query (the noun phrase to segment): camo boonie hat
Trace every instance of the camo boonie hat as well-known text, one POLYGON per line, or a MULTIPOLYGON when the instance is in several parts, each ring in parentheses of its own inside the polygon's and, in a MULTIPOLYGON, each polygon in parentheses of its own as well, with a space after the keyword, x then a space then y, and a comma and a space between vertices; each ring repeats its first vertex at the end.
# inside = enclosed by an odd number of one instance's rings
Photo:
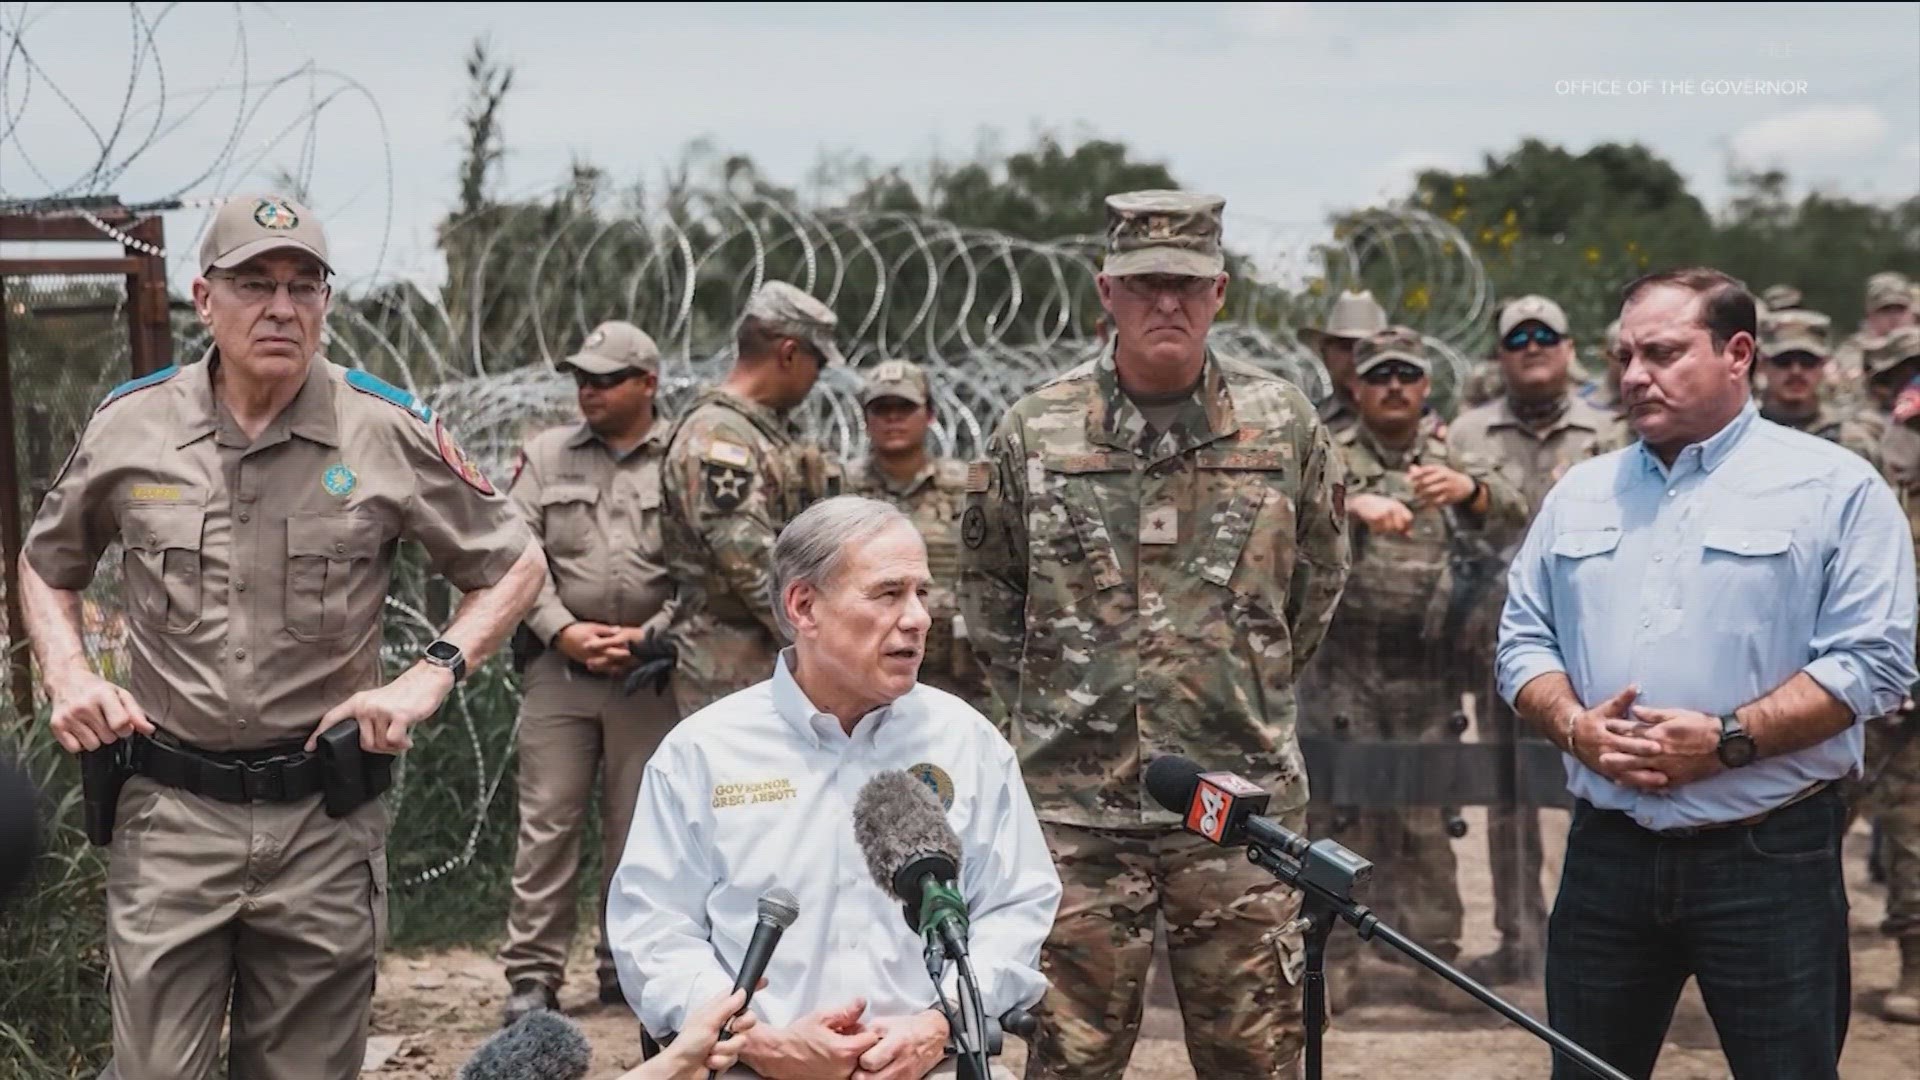
POLYGON ((1866 311, 1870 313, 1888 307, 1912 307, 1914 303, 1914 287, 1901 273, 1888 271, 1871 275, 1866 286, 1866 311))
POLYGON ((1424 374, 1431 374, 1432 366, 1420 334, 1410 328, 1395 326, 1363 339, 1355 348, 1355 375, 1363 375, 1373 368, 1390 361, 1398 360, 1415 366, 1424 374))
POLYGON ((838 324, 837 316, 824 303, 791 284, 781 281, 768 281, 750 298, 742 317, 753 318, 772 333, 797 338, 810 344, 826 359, 829 366, 843 365, 845 360, 833 338, 838 324))
POLYGON ((902 360, 887 360, 871 370, 864 381, 860 393, 860 401, 863 407, 885 398, 900 398, 922 407, 931 401, 929 378, 919 365, 902 360))
POLYGON ((317 259, 326 273, 332 274, 325 235, 318 219, 306 207, 282 195, 236 195, 219 206, 200 245, 199 264, 202 272, 213 269, 230 269, 267 252, 292 249, 317 259))
POLYGON ((1224 197, 1170 190, 1147 190, 1113 195, 1106 198, 1108 251, 1102 271, 1109 276, 1160 274, 1213 277, 1223 272, 1225 265, 1221 243, 1224 197))
POLYGON ((1906 326, 1897 329, 1877 339, 1864 343, 1863 358, 1865 366, 1870 376, 1877 376, 1894 370, 1909 360, 1920 359, 1920 326, 1906 326))
POLYGON ((658 347, 649 335, 629 322, 615 320, 602 323, 587 336, 579 351, 562 361, 563 365, 580 369, 591 374, 604 375, 629 369, 657 374, 660 355, 658 347))

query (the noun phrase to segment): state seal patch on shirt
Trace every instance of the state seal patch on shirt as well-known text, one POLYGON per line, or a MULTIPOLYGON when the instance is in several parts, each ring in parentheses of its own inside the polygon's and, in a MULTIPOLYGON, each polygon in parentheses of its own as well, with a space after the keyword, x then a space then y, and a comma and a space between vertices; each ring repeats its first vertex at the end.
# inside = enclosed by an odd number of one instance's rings
POLYGON ((324 490, 335 497, 344 498, 351 494, 357 485, 357 477, 351 468, 341 462, 330 467, 323 472, 321 480, 324 490))
POLYGON ((944 808, 950 811, 954 803, 955 791, 951 778, 948 773, 936 764, 923 762, 912 765, 905 772, 924 783, 935 793, 944 808))

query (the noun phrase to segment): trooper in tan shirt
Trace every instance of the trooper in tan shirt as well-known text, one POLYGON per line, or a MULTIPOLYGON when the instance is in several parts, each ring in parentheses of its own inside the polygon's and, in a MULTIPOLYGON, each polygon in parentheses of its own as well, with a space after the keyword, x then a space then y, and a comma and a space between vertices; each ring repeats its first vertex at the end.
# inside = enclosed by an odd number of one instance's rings
MULTIPOLYGON (((508 936, 500 954, 511 989, 504 1016, 508 1025, 535 1008, 555 1008, 578 906, 576 892, 582 826, 596 775, 601 779, 603 875, 619 864, 644 769, 654 750, 678 719, 672 696, 658 691, 623 692, 623 679, 636 664, 628 645, 666 628, 673 614, 674 589, 661 548, 661 468, 670 427, 655 416, 659 351, 651 338, 631 323, 612 321, 593 329, 578 352, 561 363, 577 384, 582 421, 541 432, 525 446, 509 495, 547 554, 551 575, 524 624, 542 650, 525 666, 518 750, 520 826, 508 936)), ((605 883, 600 883, 599 984, 603 1003, 624 1001, 604 930, 605 883)))
POLYGON ((52 707, 51 730, 71 753, 114 745, 132 773, 119 794, 106 891, 114 1060, 103 1076, 124 1080, 211 1077, 231 1014, 230 1071, 257 1080, 337 1080, 360 1069, 386 915, 386 813, 377 798, 327 814, 317 737, 340 722, 356 721, 362 751, 392 755, 411 747, 410 729, 432 717, 468 664, 486 658, 534 599, 544 559, 508 506, 425 406, 384 382, 330 363, 317 350, 330 296, 325 235, 309 210, 285 198, 241 196, 221 207, 203 242, 193 302, 215 343, 201 362, 155 373, 117 388, 97 410, 31 526, 19 572, 29 631, 52 707), (452 623, 423 659, 383 686, 381 615, 399 539, 420 543, 435 570, 466 594, 452 623), (114 686, 92 670, 80 642, 79 595, 113 541, 123 545, 123 592, 133 656, 129 686, 114 686))

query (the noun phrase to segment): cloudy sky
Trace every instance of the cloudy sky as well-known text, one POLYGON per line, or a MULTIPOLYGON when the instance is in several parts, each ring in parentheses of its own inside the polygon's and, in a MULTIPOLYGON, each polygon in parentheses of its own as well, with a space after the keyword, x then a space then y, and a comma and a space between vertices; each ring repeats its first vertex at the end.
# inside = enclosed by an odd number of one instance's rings
MULTIPOLYGON (((751 156, 777 181, 799 186, 823 155, 851 155, 882 163, 968 156, 987 130, 1015 147, 1037 128, 1123 139, 1141 156, 1165 160, 1185 186, 1224 194, 1229 220, 1313 227, 1329 212, 1402 192, 1419 166, 1468 167, 1533 135, 1580 150, 1602 140, 1639 140, 1674 163, 1711 205, 1724 197, 1729 164, 1781 165, 1805 186, 1882 199, 1920 192, 1920 5, 1183 4, 739 5, 434 4, 142 5, 146 26, 121 6, 0 3, 4 112, 0 112, 0 194, 21 199, 81 185, 134 200, 257 189, 274 168, 310 168, 312 193, 349 275, 438 274, 431 229, 453 200, 464 51, 482 34, 518 72, 505 114, 506 192, 535 192, 556 183, 576 156, 608 168, 619 181, 657 177, 697 137, 751 156), (112 182, 85 181, 107 139, 112 182), (207 176, 230 144, 229 165, 207 176)), ((180 251, 199 234, 204 210, 169 215, 169 238, 180 251)))

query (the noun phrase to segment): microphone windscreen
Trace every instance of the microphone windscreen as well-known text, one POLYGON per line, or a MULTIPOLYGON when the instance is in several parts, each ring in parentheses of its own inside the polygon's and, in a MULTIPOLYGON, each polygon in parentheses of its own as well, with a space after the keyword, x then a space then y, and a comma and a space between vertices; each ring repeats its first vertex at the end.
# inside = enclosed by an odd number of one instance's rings
POLYGON ((537 1010, 526 1015, 479 1047, 458 1073, 458 1080, 582 1080, 588 1073, 591 1063, 591 1047, 579 1027, 560 1013, 548 1010, 537 1010))
POLYGON ((797 918, 799 913, 799 902, 791 891, 779 886, 773 886, 765 891, 759 899, 757 907, 758 916, 771 921, 782 930, 789 928, 797 918))
POLYGON ((42 841, 38 790, 27 775, 4 757, 0 757, 0 901, 4 899, 26 881, 40 852, 42 841))
POLYGON ((1146 770, 1144 780, 1148 793, 1163 808, 1177 814, 1186 815, 1203 769, 1198 763, 1179 755, 1163 755, 1153 760, 1146 770))
POLYGON ((904 896, 896 886, 897 872, 920 861, 946 861, 946 877, 956 877, 962 848, 935 793, 923 782, 900 770, 877 773, 858 793, 853 815, 854 833, 875 883, 886 893, 908 903, 916 898, 904 896))

